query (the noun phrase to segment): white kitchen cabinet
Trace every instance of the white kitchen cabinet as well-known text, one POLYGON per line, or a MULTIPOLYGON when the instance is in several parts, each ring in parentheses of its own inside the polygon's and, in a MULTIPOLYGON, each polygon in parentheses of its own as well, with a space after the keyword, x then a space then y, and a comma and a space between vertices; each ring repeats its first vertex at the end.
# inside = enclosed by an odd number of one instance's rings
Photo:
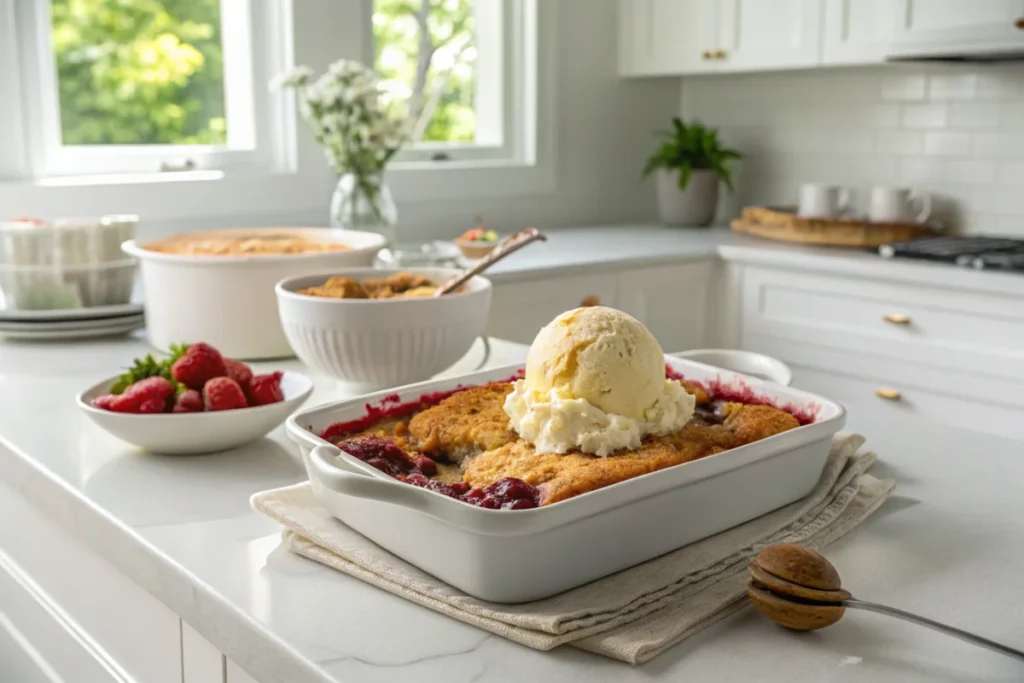
POLYGON ((673 75, 707 73, 715 70, 720 66, 713 58, 717 25, 718 0, 620 0, 619 44, 620 72, 624 75, 673 75))
POLYGON ((116 683, 121 680, 113 674, 101 649, 94 646, 74 623, 54 605, 52 600, 24 570, 0 550, 0 658, 0 681, 40 681, 65 680, 80 683, 116 683))
POLYGON ((226 660, 216 647, 185 622, 181 622, 181 634, 183 683, 225 683, 226 677, 226 660))
POLYGON ((883 62, 892 49, 900 0, 824 0, 823 11, 822 55, 821 64, 826 65, 876 64, 883 62))
POLYGON ((621 309, 644 323, 657 338, 666 352, 685 350, 702 346, 707 338, 708 289, 711 277, 712 264, 706 260, 692 263, 659 266, 533 279, 523 282, 495 283, 488 332, 490 336, 527 344, 531 343, 540 328, 564 311, 588 304, 598 304, 621 309))
POLYGON ((716 62, 720 64, 720 71, 727 72, 810 67, 819 64, 820 54, 822 0, 719 0, 716 62))
POLYGON ((700 348, 706 344, 709 297, 712 263, 706 261, 683 266, 675 265, 650 268, 620 276, 618 302, 618 308, 643 322, 659 341, 665 352, 669 353, 700 348))
POLYGON ((257 681, 231 660, 227 658, 226 675, 226 683, 257 683, 257 681))
POLYGON ((937 368, 955 368, 981 376, 1024 378, 1024 307, 1020 299, 957 290, 896 284, 892 282, 750 267, 744 275, 742 301, 744 333, 752 333, 912 363, 925 363, 937 368))
POLYGON ((964 0, 898 0, 897 5, 897 19, 894 38, 898 53, 913 53, 919 49, 926 51, 938 48, 946 52, 978 46, 1024 42, 1024 32, 1016 27, 1015 22, 1024 16, 1024 0, 976 0, 972 2, 964 0))
POLYGON ((680 75, 805 67, 817 65, 820 58, 821 24, 821 0, 620 0, 620 70, 625 75, 680 75))
MULTIPOLYGON (((78 683, 104 683, 131 680, 153 683, 182 683, 180 621, 177 615, 99 556, 77 538, 42 515, 22 496, 0 485, 0 519, 18 521, 0 525, 0 623, 12 638, 30 644, 25 655, 62 680, 78 683)), ((0 681, 7 681, 0 661, 0 681)))
POLYGON ((35 650, 19 630, 14 629, 12 622, 0 614, 0 662, 4 666, 3 672, 11 680, 21 683, 53 683, 53 677, 50 673, 47 663, 40 660, 35 650))
POLYGON ((614 307, 617 303, 617 283, 615 274, 603 273, 592 275, 556 276, 511 283, 494 283, 491 311, 487 332, 489 336, 527 344, 531 343, 539 330, 559 314, 587 303, 605 305, 614 307))
POLYGON ((928 422, 957 426, 961 428, 1020 440, 1024 438, 1024 426, 1020 419, 1020 408, 968 399, 956 393, 955 386, 944 392, 894 381, 890 378, 879 378, 858 374, 854 376, 832 370, 821 370, 792 362, 793 386, 838 401, 848 412, 848 428, 856 430, 874 422, 873 416, 906 421, 908 429, 925 429, 928 422))
POLYGON ((1024 368, 1024 300, 1019 297, 783 268, 746 266, 740 274, 738 345, 742 348, 780 358, 794 369, 794 385, 845 404, 852 418, 868 413, 893 417, 911 417, 1024 440, 1024 425, 1018 418, 1024 408, 1024 394, 1019 389, 1024 368))

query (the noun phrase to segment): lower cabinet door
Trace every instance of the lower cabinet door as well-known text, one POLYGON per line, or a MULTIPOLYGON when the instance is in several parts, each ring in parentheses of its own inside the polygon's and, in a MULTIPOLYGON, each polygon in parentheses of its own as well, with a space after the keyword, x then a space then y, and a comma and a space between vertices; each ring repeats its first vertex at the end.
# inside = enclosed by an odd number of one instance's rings
POLYGON ((77 683, 120 683, 126 679, 119 676, 117 665, 108 658, 33 579, 8 555, 0 549, 0 680, 15 683, 53 683, 57 681, 73 681, 77 683))
POLYGON ((183 683, 225 683, 226 673, 226 660, 216 647, 185 622, 181 622, 182 634, 182 653, 183 683))
POLYGON ((227 671, 226 683, 258 683, 255 679, 243 670, 236 664, 228 658, 226 673, 227 671))
MULTIPOLYGON (((19 632, 46 663, 65 681, 77 683, 100 681, 137 681, 141 683, 182 683, 181 623, 177 615, 63 527, 51 521, 17 492, 0 484, 0 519, 10 521, 0 526, 0 620, 7 619, 9 633, 19 632)), ((0 665, 0 681, 7 682, 0 665)))
POLYGON ((492 337, 527 344, 532 343, 539 329, 561 313, 581 306, 602 305, 616 307, 616 273, 557 277, 519 282, 495 282, 487 334, 492 337))

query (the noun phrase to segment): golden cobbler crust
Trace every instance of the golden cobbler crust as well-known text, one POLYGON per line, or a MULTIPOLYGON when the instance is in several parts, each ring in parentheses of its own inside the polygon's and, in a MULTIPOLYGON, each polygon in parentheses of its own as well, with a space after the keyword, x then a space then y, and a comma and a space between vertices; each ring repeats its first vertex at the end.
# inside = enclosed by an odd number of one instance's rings
POLYGON ((400 447, 443 461, 461 464, 462 480, 469 485, 482 488, 503 478, 514 477, 539 488, 543 506, 645 474, 728 450, 798 427, 798 422, 792 415, 769 406, 723 403, 715 405, 715 417, 708 411, 710 398, 703 388, 683 381, 684 387, 695 396, 703 411, 677 433, 647 439, 638 450, 617 452, 603 458, 575 452, 566 454, 539 453, 512 430, 503 408, 505 398, 512 390, 512 384, 501 382, 466 389, 415 415, 408 421, 391 421, 375 425, 359 434, 393 437, 400 447))
POLYGON ((511 428, 503 407, 506 396, 512 391, 512 383, 502 382, 475 387, 456 393, 435 406, 417 414, 409 421, 409 431, 420 452, 431 457, 442 455, 455 462, 461 461, 465 456, 498 448, 519 438, 511 428))

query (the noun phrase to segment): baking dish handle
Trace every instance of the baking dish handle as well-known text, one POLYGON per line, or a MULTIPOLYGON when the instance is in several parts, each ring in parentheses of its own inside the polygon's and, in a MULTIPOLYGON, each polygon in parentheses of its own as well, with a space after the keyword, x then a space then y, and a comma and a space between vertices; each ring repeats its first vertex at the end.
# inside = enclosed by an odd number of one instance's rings
POLYGON ((327 488, 344 495, 400 505, 429 513, 435 512, 433 502, 418 488, 398 482, 355 473, 334 463, 340 452, 335 446, 318 445, 309 453, 309 462, 319 482, 327 488))

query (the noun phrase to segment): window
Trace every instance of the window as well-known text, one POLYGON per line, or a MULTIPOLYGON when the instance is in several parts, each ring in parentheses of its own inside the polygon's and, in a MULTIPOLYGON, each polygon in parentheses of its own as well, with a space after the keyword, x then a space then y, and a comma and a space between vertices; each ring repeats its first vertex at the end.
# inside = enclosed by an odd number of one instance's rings
POLYGON ((373 30, 374 66, 393 95, 406 101, 413 126, 414 145, 401 156, 405 161, 494 160, 523 161, 525 138, 530 120, 523 63, 526 53, 523 37, 523 3, 515 0, 373 0, 373 30))
MULTIPOLYGON (((425 186, 419 171, 431 172, 444 162, 453 170, 485 164, 514 167, 534 166, 536 142, 536 0, 0 0, 0 103, 0 168, 0 181, 37 178, 47 186, 101 182, 150 181, 136 174, 192 169, 254 177, 285 169, 317 178, 324 171, 304 137, 292 100, 268 91, 269 80, 293 62, 322 66, 337 58, 370 59, 388 86, 416 115, 415 142, 396 159, 414 190, 425 186)), ((205 175, 162 177, 164 181, 205 175)), ((435 197, 441 180, 428 193, 435 197)))
POLYGON ((253 34, 266 35, 271 16, 261 0, 16 0, 15 5, 28 136, 30 164, 36 175, 89 174, 255 166, 269 163, 271 148, 257 149, 259 132, 270 132, 276 109, 265 89, 254 87, 259 80, 266 81, 278 54, 254 61, 253 34))

